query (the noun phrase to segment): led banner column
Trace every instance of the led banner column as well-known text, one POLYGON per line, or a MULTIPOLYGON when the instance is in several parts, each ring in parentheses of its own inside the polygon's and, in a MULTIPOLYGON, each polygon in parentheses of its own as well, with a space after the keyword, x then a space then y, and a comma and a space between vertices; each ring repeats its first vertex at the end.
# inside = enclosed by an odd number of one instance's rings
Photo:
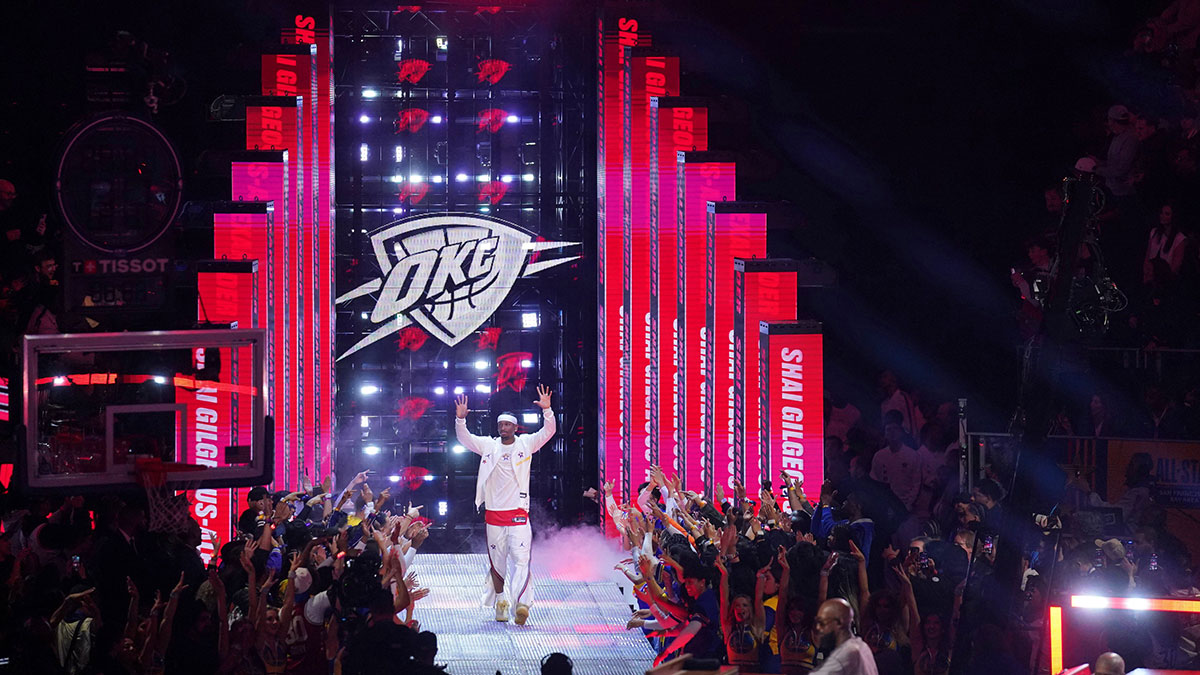
POLYGON ((277 44, 265 49, 261 57, 261 87, 263 95, 300 97, 302 104, 295 145, 298 150, 293 153, 297 188, 295 208, 289 212, 286 262, 289 293, 286 308, 290 329, 292 374, 290 396, 292 412, 288 419, 290 445, 286 447, 297 468, 294 474, 306 473, 312 477, 315 439, 317 379, 316 322, 317 266, 315 245, 317 238, 315 226, 317 185, 316 140, 318 110, 316 105, 317 91, 316 44, 277 44))
POLYGON ((710 467, 714 485, 722 485, 727 491, 732 489, 735 477, 742 480, 744 455, 735 453, 734 405, 735 355, 739 348, 735 340, 734 265, 736 258, 766 258, 767 210, 764 204, 728 201, 707 203, 706 238, 706 291, 705 340, 701 347, 704 358, 704 401, 712 406, 706 406, 702 444, 704 464, 710 467))
POLYGON ((312 463, 314 480, 332 470, 333 421, 335 416, 334 399, 334 314, 333 275, 334 243, 332 226, 334 202, 334 135, 332 131, 334 108, 333 53, 331 23, 327 3, 312 3, 311 14, 295 14, 292 27, 283 31, 284 44, 315 44, 315 101, 309 107, 315 118, 315 198, 312 203, 316 210, 313 219, 316 235, 313 239, 312 293, 314 309, 312 313, 313 331, 311 342, 315 356, 312 369, 315 373, 316 388, 311 398, 315 402, 312 463))
POLYGON ((712 466, 704 461, 702 442, 706 415, 711 415, 711 403, 705 400, 704 368, 707 302, 707 202, 735 200, 735 164, 733 154, 713 151, 677 153, 677 226, 677 317, 678 331, 673 342, 676 350, 678 404, 676 423, 679 433, 678 443, 685 486, 691 490, 705 490, 710 497, 714 487, 712 466))
POLYGON ((660 462, 656 450, 654 422, 657 418, 651 364, 654 359, 650 307, 651 295, 650 268, 653 258, 651 250, 651 122, 650 109, 652 97, 678 94, 679 62, 677 57, 655 54, 638 49, 632 59, 630 142, 626 147, 626 197, 631 206, 629 221, 624 229, 622 247, 624 273, 622 319, 622 343, 628 345, 622 364, 622 378, 627 395, 623 397, 624 415, 629 430, 631 490, 648 480, 649 467, 660 462))
MULTIPOLYGON (((250 444, 254 420, 252 398, 230 390, 176 387, 177 402, 185 402, 195 416, 187 422, 188 446, 193 452, 189 460, 204 466, 228 466, 229 448, 250 444)), ((257 260, 217 260, 197 262, 198 320, 207 323, 226 324, 233 328, 257 327, 257 260)), ((225 542, 231 540, 233 529, 246 489, 211 488, 189 491, 188 496, 192 516, 205 534, 199 549, 204 563, 218 553, 212 545, 215 539, 225 542)), ((214 210, 214 248, 224 248, 227 243, 238 240, 240 231, 260 228, 269 205, 261 203, 223 203, 214 210)), ((193 366, 199 371, 218 369, 228 371, 233 385, 253 382, 253 363, 248 359, 236 359, 235 350, 227 348, 212 349, 195 348, 192 355, 193 366)))
POLYGON ((751 493, 766 480, 775 480, 770 471, 770 456, 761 452, 759 407, 760 403, 759 373, 760 357, 759 325, 761 321, 794 322, 797 318, 797 304, 800 263, 790 259, 737 259, 734 264, 733 291, 734 333, 733 393, 730 405, 733 417, 733 455, 739 469, 735 473, 751 493))
POLYGON ((760 453, 769 457, 768 474, 776 476, 782 468, 789 476, 802 479, 804 492, 809 500, 817 499, 823 479, 823 342, 820 322, 777 323, 764 321, 760 323, 760 437, 760 453))
MULTIPOLYGON (((245 198, 274 202, 274 220, 270 254, 265 272, 271 287, 267 297, 268 313, 263 320, 273 335, 271 386, 271 405, 275 421, 275 446, 278 458, 275 464, 275 487, 280 490, 297 484, 294 408, 295 373, 292 334, 296 310, 289 261, 294 259, 289 246, 295 247, 288 233, 296 231, 302 186, 297 184, 302 177, 298 129, 303 126, 303 99, 298 97, 246 97, 247 148, 251 150, 273 150, 287 153, 281 183, 276 183, 260 175, 257 180, 266 193, 245 192, 245 198)), ((237 184, 239 177, 235 172, 233 193, 235 200, 243 196, 237 184)))
POLYGON ((630 490, 629 451, 623 420, 622 358, 625 347, 621 342, 624 281, 624 225, 630 218, 632 205, 625 202, 625 151, 631 134, 632 76, 631 49, 639 44, 639 20, 628 16, 602 17, 598 21, 597 197, 598 350, 598 448, 601 481, 610 480, 614 482, 614 496, 619 500, 626 498, 630 490))
POLYGON ((654 433, 652 455, 657 457, 658 464, 676 475, 683 475, 682 456, 677 450, 676 408, 678 404, 675 352, 678 259, 676 190, 677 151, 707 151, 707 104, 705 99, 693 97, 651 97, 649 112, 649 212, 650 222, 649 245, 649 326, 650 352, 648 382, 652 429, 654 433))

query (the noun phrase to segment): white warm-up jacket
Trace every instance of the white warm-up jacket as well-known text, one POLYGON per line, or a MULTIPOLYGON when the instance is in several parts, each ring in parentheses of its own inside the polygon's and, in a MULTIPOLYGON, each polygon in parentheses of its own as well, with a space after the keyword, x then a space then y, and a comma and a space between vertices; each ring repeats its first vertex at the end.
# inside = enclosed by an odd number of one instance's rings
POLYGON ((499 438, 474 436, 467 431, 465 419, 456 418, 455 424, 457 440, 466 448, 482 457, 477 479, 475 503, 477 508, 484 502, 484 487, 497 461, 504 461, 500 458, 507 451, 510 456, 509 460, 519 485, 521 508, 529 510, 529 486, 532 455, 538 451, 556 432, 556 420, 552 409, 544 409, 543 414, 543 427, 535 433, 516 436, 513 444, 504 446, 499 438))

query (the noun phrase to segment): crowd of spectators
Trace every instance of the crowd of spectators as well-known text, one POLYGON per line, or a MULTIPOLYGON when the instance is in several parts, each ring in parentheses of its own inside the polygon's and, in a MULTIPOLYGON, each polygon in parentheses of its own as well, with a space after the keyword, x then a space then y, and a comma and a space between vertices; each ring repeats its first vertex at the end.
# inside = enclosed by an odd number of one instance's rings
MULTIPOLYGON (((716 486, 711 496, 681 488, 681 480, 657 468, 626 504, 618 503, 608 483, 593 497, 605 500, 631 557, 618 567, 634 588, 639 605, 626 626, 647 633, 664 661, 682 654, 739 665, 743 672, 819 672, 829 662, 841 669, 868 652, 878 674, 1049 673, 1046 614, 1051 599, 1066 594, 1196 596, 1189 550, 1167 527, 1166 510, 1156 502, 1152 461, 1143 452, 1130 461, 1120 500, 1107 504, 1080 474, 1064 484, 1057 505, 1045 516, 1008 501, 1006 487, 1012 478, 993 466, 969 493, 962 490, 956 408, 950 401, 932 404, 900 389, 893 374, 881 376, 879 417, 844 401, 829 401, 824 484, 808 487, 783 473, 776 484, 716 486), (1120 509, 1119 532, 1100 513, 1120 509)), ((1129 666, 1198 667, 1191 631, 1183 620, 1120 622, 1099 635, 1096 652, 1113 651, 1124 657, 1129 666)), ((1103 431, 1104 411, 1093 415, 1094 430, 1103 431)), ((856 666, 827 672, 873 672, 856 666)))
POLYGON ((24 673, 347 673, 436 673, 437 636, 420 628, 413 608, 430 590, 420 587, 411 565, 428 532, 428 522, 413 508, 397 515, 382 509, 391 501, 388 489, 373 494, 364 471, 336 492, 330 480, 290 493, 272 493, 260 486, 249 491, 247 507, 236 523, 237 538, 227 543, 213 542, 218 553, 206 565, 200 554, 202 529, 184 510, 163 514, 148 510, 180 501, 146 499, 148 493, 127 493, 96 498, 22 499, 6 494, 0 543, 0 640, 2 665, 24 673))

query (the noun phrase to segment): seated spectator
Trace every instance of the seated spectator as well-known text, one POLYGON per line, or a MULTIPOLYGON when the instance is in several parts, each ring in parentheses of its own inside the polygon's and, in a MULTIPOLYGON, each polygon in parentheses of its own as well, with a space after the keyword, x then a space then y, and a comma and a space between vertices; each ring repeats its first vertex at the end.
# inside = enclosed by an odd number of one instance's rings
POLYGON ((1107 114, 1107 129, 1112 138, 1106 155, 1103 161, 1098 161, 1094 173, 1103 178, 1106 189, 1115 198, 1122 199, 1132 197, 1135 193, 1132 174, 1138 155, 1140 143, 1133 130, 1130 112, 1124 105, 1117 104, 1110 107, 1107 114))

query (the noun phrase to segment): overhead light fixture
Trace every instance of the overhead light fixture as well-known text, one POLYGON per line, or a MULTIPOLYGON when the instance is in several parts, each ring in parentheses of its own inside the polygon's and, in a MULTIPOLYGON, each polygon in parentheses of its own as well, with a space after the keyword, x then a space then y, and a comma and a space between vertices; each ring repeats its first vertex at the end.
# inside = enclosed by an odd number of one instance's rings
POLYGON ((512 175, 503 175, 501 178, 501 182, 504 183, 512 183, 514 179, 512 175))
POLYGON ((434 124, 441 124, 443 121, 443 117, 439 115, 435 115, 430 118, 430 122, 434 124))
POLYGON ((491 393, 491 389, 490 385, 484 384, 477 384, 475 387, 475 391, 479 393, 491 393))
POLYGON ((378 455, 381 451, 380 447, 376 445, 368 445, 363 448, 363 452, 367 455, 378 455))
POLYGON ((438 512, 439 516, 447 516, 448 506, 446 501, 438 501, 438 512))
POLYGON ((389 178, 389 182, 395 183, 399 183, 404 181, 404 177, 400 175, 394 175, 389 178))
POLYGON ((423 478, 425 482, 431 482, 435 480, 434 476, 430 474, 426 474, 423 478))
POLYGON ((441 386, 436 386, 433 390, 436 395, 441 396, 445 394, 445 388, 441 386))
POLYGON ((151 379, 157 384, 167 384, 167 378, 160 375, 156 375, 151 379))
POLYGON ((464 393, 464 388, 460 386, 456 386, 458 387, 454 387, 453 392, 456 395, 460 395, 464 393))
POLYGON ((363 98, 370 99, 379 98, 379 91, 374 89, 363 89, 361 94, 363 98))
POLYGON ((436 184, 441 184, 443 181, 443 177, 440 175, 435 175, 431 176, 431 182, 432 182, 436 184))
POLYGON ((534 328, 538 327, 540 323, 538 314, 534 312, 524 312, 522 315, 522 328, 534 328))
POLYGON ((483 360, 479 360, 474 363, 475 369, 480 370, 487 369, 490 365, 488 361, 483 360))
POLYGON ((364 396, 368 396, 376 394, 380 391, 379 387, 373 384, 368 384, 360 386, 360 394, 364 396))
POLYGON ((527 173, 522 175, 522 180, 526 182, 531 182, 535 180, 535 175, 531 173, 527 173))
POLYGON ((360 427, 365 428, 369 427, 369 417, 365 415, 360 417, 360 427))
POLYGON ((465 447, 461 445, 454 445, 452 448, 452 452, 456 454, 461 454, 466 452, 465 447))
POLYGON ((436 36, 435 42, 437 49, 442 50, 448 50, 448 38, 445 36, 436 36))
POLYGON ((362 114, 359 118, 360 123, 364 124, 368 123, 372 120, 371 119, 368 115, 364 114, 362 114))
POLYGON ((367 162, 370 157, 370 148, 368 144, 364 143, 360 145, 360 162, 367 162))
POLYGON ((524 423, 528 424, 532 424, 538 422, 538 415, 534 413, 524 413, 522 417, 524 423))
POLYGON ((470 179, 467 174, 459 173, 455 177, 456 182, 464 182, 470 179))
POLYGON ((400 482, 400 476, 398 475, 390 475, 388 478, 389 482, 396 483, 400 482))
POLYGON ((419 174, 413 174, 409 176, 409 181, 413 183, 419 183, 424 182, 424 176, 419 174))
POLYGON ((506 117, 506 123, 516 123, 520 121, 520 118, 516 115, 511 114, 506 117))
POLYGON ((533 361, 529 359, 524 359, 520 361, 520 366, 523 368, 531 368, 533 365, 533 361))
POLYGON ((403 161, 404 151, 402 146, 394 146, 394 152, 395 162, 399 163, 403 161))

